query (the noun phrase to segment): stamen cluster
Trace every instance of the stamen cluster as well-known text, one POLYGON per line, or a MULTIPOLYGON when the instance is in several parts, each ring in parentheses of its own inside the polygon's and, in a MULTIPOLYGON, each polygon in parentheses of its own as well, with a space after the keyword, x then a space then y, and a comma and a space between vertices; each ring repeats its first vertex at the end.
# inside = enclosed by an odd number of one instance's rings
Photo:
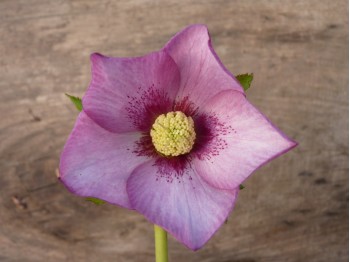
POLYGON ((163 155, 168 156, 177 156, 188 153, 190 152, 194 144, 196 136, 193 119, 191 117, 187 117, 183 112, 177 111, 175 112, 169 112, 166 114, 159 115, 155 121, 150 132, 152 139, 153 144, 157 151, 163 155))

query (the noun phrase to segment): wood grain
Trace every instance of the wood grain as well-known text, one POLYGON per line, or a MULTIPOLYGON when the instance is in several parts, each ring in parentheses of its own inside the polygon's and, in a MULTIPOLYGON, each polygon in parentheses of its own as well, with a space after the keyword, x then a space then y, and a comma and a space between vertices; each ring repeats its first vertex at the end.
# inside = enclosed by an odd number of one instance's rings
POLYGON ((248 1, 168 1, 46 0, 1 0, 0 5, 0 113, 0 168, 0 261, 119 261, 123 262, 142 261, 153 261, 153 228, 140 214, 108 205, 96 206, 70 194, 57 180, 55 175, 60 153, 78 113, 63 93, 67 92, 81 96, 89 83, 90 75, 89 54, 96 51, 112 56, 137 56, 159 49, 175 33, 188 24, 205 22, 210 30, 215 48, 225 64, 234 74, 254 72, 255 79, 247 97, 285 132, 300 143, 298 148, 263 167, 249 179, 227 224, 223 226, 202 250, 193 253, 170 237, 170 261, 233 262, 309 261, 313 262, 348 261, 348 3, 342 0, 248 1))

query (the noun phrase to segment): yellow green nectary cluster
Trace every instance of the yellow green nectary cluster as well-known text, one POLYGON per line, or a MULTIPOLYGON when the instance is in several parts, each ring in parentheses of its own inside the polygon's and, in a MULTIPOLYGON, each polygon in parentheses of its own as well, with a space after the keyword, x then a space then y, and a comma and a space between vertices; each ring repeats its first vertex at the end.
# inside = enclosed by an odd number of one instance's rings
POLYGON ((152 139, 153 144, 158 152, 166 156, 178 156, 184 154, 189 153, 193 147, 196 136, 194 127, 194 123, 191 117, 187 117, 183 112, 177 111, 175 112, 171 112, 158 116, 154 123, 150 132, 152 139))

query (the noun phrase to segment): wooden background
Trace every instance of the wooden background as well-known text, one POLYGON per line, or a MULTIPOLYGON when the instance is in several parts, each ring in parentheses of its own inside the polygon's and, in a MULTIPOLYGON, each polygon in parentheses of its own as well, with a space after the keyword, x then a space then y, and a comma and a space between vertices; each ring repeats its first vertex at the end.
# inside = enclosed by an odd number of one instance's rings
POLYGON ((222 0, 200 1, 154 1, 142 0, 120 1, 96 0, 0 0, 0 209, 0 261, 93 261, 119 261, 124 262, 153 261, 153 228, 140 214, 108 205, 96 206, 70 194, 56 179, 55 171, 59 160, 59 155, 76 118, 77 112, 64 93, 82 96, 90 80, 90 53, 97 51, 110 56, 137 56, 161 48, 171 36, 190 23, 207 23, 212 36, 214 47, 226 66, 235 74, 254 71, 255 77, 252 88, 248 92, 248 98, 285 132, 300 143, 296 149, 260 169, 248 181, 229 220, 201 251, 192 252, 170 237, 170 261, 217 262, 258 262, 283 261, 343 262, 348 260, 348 2, 343 0, 258 1, 254 0, 234 1, 222 0))

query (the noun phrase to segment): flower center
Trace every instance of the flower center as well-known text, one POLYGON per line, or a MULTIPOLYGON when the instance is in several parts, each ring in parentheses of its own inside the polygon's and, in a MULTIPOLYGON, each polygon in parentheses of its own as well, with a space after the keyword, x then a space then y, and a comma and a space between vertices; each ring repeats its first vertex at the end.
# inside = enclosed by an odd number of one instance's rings
POLYGON ((193 119, 191 117, 187 117, 183 112, 177 111, 175 112, 169 112, 166 114, 159 115, 155 121, 150 132, 152 139, 153 144, 157 151, 162 154, 166 156, 176 156, 184 154, 189 153, 193 147, 196 136, 193 119))

